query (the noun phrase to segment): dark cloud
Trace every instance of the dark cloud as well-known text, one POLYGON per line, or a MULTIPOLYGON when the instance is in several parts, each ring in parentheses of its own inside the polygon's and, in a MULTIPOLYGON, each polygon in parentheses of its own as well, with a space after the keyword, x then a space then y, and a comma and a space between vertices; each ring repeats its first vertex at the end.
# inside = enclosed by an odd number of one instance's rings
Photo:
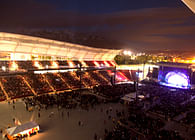
POLYGON ((51 4, 47 4, 31 0, 2 0, 0 6, 0 17, 1 21, 0 26, 7 27, 15 27, 13 28, 20 27, 29 27, 27 28, 44 27, 66 26, 68 25, 76 19, 79 19, 79 14, 74 12, 66 11, 67 12, 61 11, 59 11, 56 6, 51 4))
POLYGON ((124 43, 124 47, 136 48, 141 49, 160 49, 158 48, 167 49, 194 49, 195 39, 194 41, 195 35, 195 17, 192 12, 187 9, 181 8, 152 8, 148 9, 138 10, 118 13, 107 17, 107 23, 113 26, 117 24, 123 25, 122 28, 116 28, 116 30, 112 29, 102 33, 108 36, 113 39, 118 40, 124 43))

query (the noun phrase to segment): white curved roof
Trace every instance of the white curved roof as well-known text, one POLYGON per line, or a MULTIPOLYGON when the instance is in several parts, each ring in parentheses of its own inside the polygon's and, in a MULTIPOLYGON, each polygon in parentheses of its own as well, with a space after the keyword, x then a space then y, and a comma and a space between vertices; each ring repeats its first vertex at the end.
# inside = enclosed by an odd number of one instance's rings
POLYGON ((21 35, 17 34, 0 32, 0 52, 17 53, 29 54, 40 55, 53 56, 60 57, 64 57, 68 59, 79 60, 113 60, 116 55, 120 53, 121 50, 102 49, 98 48, 94 48, 75 44, 46 39, 41 38, 37 37, 33 37, 25 35, 21 35))

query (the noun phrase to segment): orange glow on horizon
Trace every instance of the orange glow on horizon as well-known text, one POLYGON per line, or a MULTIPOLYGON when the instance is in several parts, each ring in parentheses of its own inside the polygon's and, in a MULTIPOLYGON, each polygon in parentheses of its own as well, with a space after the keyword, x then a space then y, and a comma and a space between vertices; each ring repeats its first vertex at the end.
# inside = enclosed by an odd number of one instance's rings
POLYGON ((195 64, 195 56, 192 61, 193 64, 195 64))
POLYGON ((175 62, 184 63, 195 64, 195 59, 187 60, 182 59, 180 60, 175 61, 175 62))

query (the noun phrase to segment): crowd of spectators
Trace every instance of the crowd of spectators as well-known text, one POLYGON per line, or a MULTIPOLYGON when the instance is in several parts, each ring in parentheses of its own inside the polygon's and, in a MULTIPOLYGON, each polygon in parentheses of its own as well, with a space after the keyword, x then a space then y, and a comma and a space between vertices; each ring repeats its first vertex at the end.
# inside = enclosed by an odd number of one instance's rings
POLYGON ((148 116, 147 116, 143 113, 138 112, 134 112, 130 111, 129 114, 127 123, 129 121, 131 125, 129 125, 137 131, 147 136, 153 134, 157 133, 159 129, 163 127, 164 125, 164 123, 159 119, 154 119, 148 116))
POLYGON ((93 106, 102 102, 104 101, 102 99, 98 99, 96 96, 92 95, 81 94, 82 91, 78 90, 77 91, 65 92, 66 93, 52 94, 47 94, 39 96, 35 96, 32 98, 24 98, 25 103, 27 108, 34 106, 39 106, 39 108, 42 108, 47 109, 48 107, 57 106, 58 108, 62 108, 71 109, 75 108, 78 106, 84 109, 88 110, 89 107, 93 107, 93 106))
POLYGON ((161 86, 155 83, 147 83, 142 83, 142 85, 138 87, 138 92, 137 90, 138 95, 144 95, 144 99, 132 101, 129 105, 129 111, 127 116, 123 115, 120 118, 118 123, 113 127, 113 130, 107 133, 105 139, 107 140, 126 139, 130 140, 139 139, 151 139, 168 140, 166 139, 175 140, 184 140, 185 138, 181 136, 181 134, 177 128, 173 128, 169 130, 165 129, 170 125, 168 125, 170 121, 174 121, 176 123, 173 119, 177 116, 185 116, 178 123, 182 123, 187 126, 182 126, 181 131, 185 131, 187 133, 192 132, 187 129, 195 129, 195 112, 194 110, 195 102, 194 100, 190 101, 192 96, 194 96, 194 90, 187 90, 177 89, 161 86), (147 110, 145 110, 145 102, 150 104, 147 110), (190 102, 187 105, 185 103, 189 100, 190 102), (163 118, 159 117, 159 114, 163 116, 163 118))
POLYGON ((118 139, 123 140, 137 140, 137 137, 136 136, 132 136, 130 131, 125 127, 119 124, 116 124, 113 129, 113 131, 105 132, 105 140, 120 140, 118 139))
POLYGON ((176 116, 182 112, 186 111, 186 109, 184 105, 182 105, 194 95, 194 94, 191 90, 175 89, 170 88, 158 85, 146 84, 139 88, 139 94, 143 95, 146 97, 147 103, 148 101, 150 105, 149 110, 150 111, 160 114, 166 118, 172 118, 176 116))
POLYGON ((61 91, 69 89, 69 88, 66 82, 65 82, 60 78, 62 77, 59 77, 57 73, 48 73, 44 75, 47 77, 47 78, 49 82, 53 87, 56 91, 61 91))
POLYGON ((76 89, 80 88, 81 85, 83 87, 84 86, 83 83, 81 83, 79 78, 77 74, 75 73, 77 72, 67 72, 63 73, 59 73, 62 77, 67 83, 71 88, 72 89, 76 89))
MULTIPOLYGON (((106 80, 99 75, 105 76, 108 72, 101 71, 95 72, 91 71, 82 73, 82 81, 80 81, 79 73, 73 72, 58 73, 36 74, 31 74, 20 76, 9 76, 1 77, 0 81, 5 90, 8 94, 9 97, 14 98, 16 97, 32 95, 32 91, 24 81, 25 78, 26 80, 39 96, 34 96, 31 98, 25 98, 26 109, 33 106, 38 106, 39 109, 46 109, 49 107, 56 106, 59 108, 74 109, 72 108, 80 107, 87 110, 97 104, 105 102, 105 100, 97 97, 102 96, 108 99, 120 99, 123 95, 135 92, 135 84, 118 84, 112 85, 106 80), (89 86, 96 95, 86 94, 81 94, 82 90, 81 91, 80 86, 85 87, 89 86), (51 87, 52 85, 54 89, 58 91, 69 89, 76 89, 78 90, 66 91, 64 93, 52 94, 47 94, 39 95, 42 93, 48 93, 53 91, 51 87), (63 82, 62 77, 64 80, 63 82)), ((118 118, 114 119, 119 121, 113 121, 114 127, 112 131, 105 131, 105 140, 119 140, 117 139, 126 140, 132 140, 137 139, 141 136, 144 139, 165 139, 182 140, 182 139, 179 133, 175 131, 169 131, 164 129, 165 123, 172 119, 178 115, 189 110, 186 109, 194 109, 195 102, 191 101, 188 105, 184 105, 185 102, 191 99, 192 96, 194 96, 194 91, 190 90, 175 89, 166 87, 153 83, 142 82, 142 85, 138 87, 137 94, 145 97, 141 100, 136 100, 132 102, 128 105, 129 111, 127 112, 116 112, 118 118), (163 118, 160 118, 151 116, 151 113, 163 115, 163 118), (146 110, 146 103, 149 104, 146 110)), ((185 114, 187 115, 180 121, 183 123, 191 126, 193 129, 195 125, 195 113, 190 111, 185 114)), ((0 91, 0 98, 2 93, 4 93, 0 91)))
POLYGON ((111 99, 112 98, 119 98, 125 95, 126 94, 131 93, 129 92, 134 92, 135 90, 134 85, 132 84, 117 84, 115 85, 103 85, 95 86, 93 89, 94 93, 98 94, 111 99))
POLYGON ((184 118, 181 120, 179 121, 181 122, 188 125, 189 126, 194 129, 195 129, 195 112, 194 111, 192 112, 187 112, 184 118))
POLYGON ((97 71, 104 77, 105 77, 105 80, 106 78, 109 82, 111 79, 111 75, 107 72, 109 71, 105 71, 99 70, 101 71, 97 71))
POLYGON ((30 74, 24 75, 24 77, 28 82, 33 89, 34 89, 37 94, 41 94, 46 93, 53 92, 53 91, 47 82, 45 78, 42 74, 38 74, 28 73, 30 74))
MULTIPOLYGON (((0 78, 2 85, 10 98, 14 98, 18 97, 29 96, 35 94, 40 94, 58 91, 81 89, 88 88, 92 88, 98 85, 105 85, 103 86, 110 85, 110 84, 109 80, 104 77, 101 73, 92 71, 84 72, 73 71, 73 72, 53 73, 37 74, 30 72, 20 75, 6 75, 0 78)), ((2 95, 2 99, 4 99, 3 97, 2 95)))
POLYGON ((29 70, 33 70, 36 69, 34 70, 38 69, 38 68, 34 66, 33 61, 18 61, 16 62, 17 64, 19 69, 29 70))
POLYGON ((0 89, 0 101, 2 101, 6 100, 6 97, 3 92, 1 88, 0 89))
POLYGON ((1 77, 0 80, 5 90, 10 98, 24 97, 25 96, 33 95, 31 90, 26 84, 20 75, 15 75, 17 76, 13 76, 1 77))
POLYGON ((160 131, 151 137, 151 139, 160 140, 185 140, 185 138, 182 138, 178 132, 165 130, 160 130, 160 131))
POLYGON ((86 72, 82 73, 82 80, 84 83, 86 87, 87 88, 91 88, 96 85, 98 85, 98 82, 89 75, 89 72, 86 72))
POLYGON ((50 68, 52 65, 53 64, 49 61, 39 61, 40 65, 44 67, 45 68, 50 68))
POLYGON ((57 61, 58 65, 61 66, 68 66, 68 65, 67 61, 59 61, 61 60, 57 61))
POLYGON ((96 65, 92 62, 94 61, 85 61, 85 63, 89 66, 94 66, 96 65))
POLYGON ((97 71, 90 71, 89 74, 94 80, 96 80, 99 85, 109 85, 110 83, 110 79, 106 79, 105 77, 101 77, 103 76, 97 71))

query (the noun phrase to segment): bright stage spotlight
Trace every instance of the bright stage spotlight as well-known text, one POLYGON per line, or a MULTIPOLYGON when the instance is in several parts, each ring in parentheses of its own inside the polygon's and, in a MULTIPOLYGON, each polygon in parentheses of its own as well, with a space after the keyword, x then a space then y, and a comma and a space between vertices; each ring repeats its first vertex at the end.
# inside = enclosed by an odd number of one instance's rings
POLYGON ((189 79, 184 73, 178 72, 171 72, 167 73, 165 77, 165 82, 166 80, 167 84, 169 84, 176 87, 183 87, 184 88, 189 86, 189 79))

